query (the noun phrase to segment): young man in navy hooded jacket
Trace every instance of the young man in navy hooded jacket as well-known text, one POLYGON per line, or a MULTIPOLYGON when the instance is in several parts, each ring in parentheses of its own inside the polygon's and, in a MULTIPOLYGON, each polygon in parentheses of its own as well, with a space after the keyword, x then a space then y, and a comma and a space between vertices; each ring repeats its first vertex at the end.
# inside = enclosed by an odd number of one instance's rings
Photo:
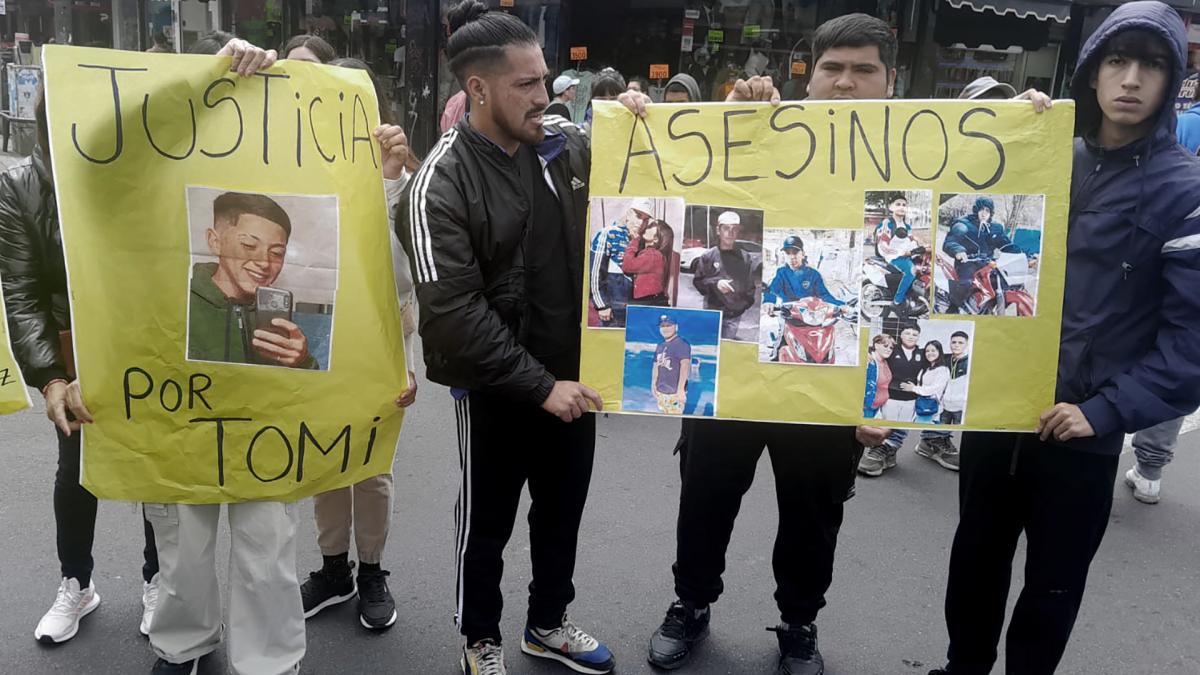
POLYGON ((1070 92, 1078 105, 1067 248, 1067 264, 1056 405, 1042 415, 1037 434, 964 433, 960 485, 960 522, 952 548, 945 615, 950 639, 948 673, 959 675, 990 673, 1004 620, 1014 549, 1022 530, 1027 538, 1026 580, 1009 625, 1006 643, 1007 673, 1026 675, 1053 673, 1061 658, 1080 607, 1090 564, 1105 533, 1124 435, 1191 412, 1200 401, 1200 261, 1200 161, 1177 144, 1171 96, 1183 77, 1187 43, 1185 26, 1175 10, 1155 0, 1120 5, 1084 44, 1070 92))

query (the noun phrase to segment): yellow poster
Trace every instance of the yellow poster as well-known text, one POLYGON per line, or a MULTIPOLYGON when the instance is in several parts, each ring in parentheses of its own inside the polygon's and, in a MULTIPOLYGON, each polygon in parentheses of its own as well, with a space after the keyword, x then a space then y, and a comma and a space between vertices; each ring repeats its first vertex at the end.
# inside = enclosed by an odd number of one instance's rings
POLYGON ((372 136, 379 114, 372 84, 364 71, 287 62, 245 79, 229 72, 228 59, 50 46, 44 54, 54 176, 68 269, 76 360, 83 396, 96 421, 84 428, 82 484, 102 499, 203 503, 264 499, 294 500, 389 471, 403 415, 392 403, 407 385, 378 146, 372 136))
MULTIPOLYGON (((21 411, 31 405, 28 391, 23 381, 20 369, 14 357, 8 335, 8 328, 7 321, 0 321, 0 414, 7 414, 21 411)), ((6 316, 4 298, 0 294, 0 319, 6 316)))
POLYGON ((581 380, 601 392, 608 412, 805 423, 958 429, 1033 430, 1040 413, 1053 404, 1064 274, 1074 107, 1068 100, 1039 115, 1025 102, 891 101, 653 106, 643 121, 619 105, 598 104, 595 110, 581 380))

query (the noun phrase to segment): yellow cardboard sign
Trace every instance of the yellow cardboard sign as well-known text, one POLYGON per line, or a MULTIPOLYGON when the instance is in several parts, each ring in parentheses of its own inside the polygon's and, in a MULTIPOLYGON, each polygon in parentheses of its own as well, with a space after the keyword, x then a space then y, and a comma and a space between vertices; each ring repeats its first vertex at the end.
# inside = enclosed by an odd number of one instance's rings
POLYGON ((401 325, 392 268, 379 151, 372 134, 379 115, 372 85, 365 72, 289 61, 245 79, 229 72, 229 59, 50 46, 44 54, 53 165, 69 278, 76 360, 83 396, 96 421, 84 430, 82 484, 102 499, 205 503, 266 499, 294 500, 389 471, 402 417, 393 402, 406 385, 401 325))
POLYGON ((581 380, 601 392, 607 411, 820 424, 1030 430, 1053 401, 1060 328, 1074 109, 1069 101, 1037 115, 1028 103, 951 101, 803 102, 652 107, 643 122, 618 105, 596 104, 593 144, 621 151, 598 154, 593 165, 581 380))
MULTIPOLYGON (((8 336, 8 326, 7 321, 0 321, 0 379, 0 414, 7 414, 20 411, 30 406, 30 399, 19 368, 14 356, 8 336)), ((0 317, 7 317, 3 296, 0 294, 0 317)))

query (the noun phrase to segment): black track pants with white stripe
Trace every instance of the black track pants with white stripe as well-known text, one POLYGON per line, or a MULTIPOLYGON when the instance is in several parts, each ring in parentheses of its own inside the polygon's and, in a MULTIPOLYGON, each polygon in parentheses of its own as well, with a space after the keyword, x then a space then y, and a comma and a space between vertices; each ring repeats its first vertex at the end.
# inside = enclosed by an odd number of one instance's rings
POLYGON ((456 511, 457 624, 470 643, 486 638, 501 639, 499 624, 503 602, 500 586, 503 570, 503 552, 513 529, 523 487, 527 481, 532 502, 529 514, 532 575, 527 622, 539 628, 557 627, 575 592, 572 581, 580 522, 590 482, 595 444, 595 419, 590 413, 568 425, 533 405, 474 392, 456 403, 462 481, 456 511))

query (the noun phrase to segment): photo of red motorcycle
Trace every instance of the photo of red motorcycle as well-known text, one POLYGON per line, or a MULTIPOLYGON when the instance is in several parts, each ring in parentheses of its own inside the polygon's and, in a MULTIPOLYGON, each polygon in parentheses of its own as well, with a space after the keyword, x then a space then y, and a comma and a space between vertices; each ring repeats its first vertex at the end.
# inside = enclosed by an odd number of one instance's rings
POLYGON ((771 313, 782 317, 780 330, 770 332, 775 348, 770 360, 780 363, 836 365, 835 339, 839 321, 847 322, 852 328, 858 320, 850 305, 836 306, 816 297, 808 297, 800 300, 784 303, 771 313))
POLYGON ((972 256, 963 261, 983 263, 972 276, 970 292, 956 307, 952 302, 951 290, 959 281, 954 258, 941 251, 937 252, 938 272, 936 280, 935 310, 940 314, 952 313, 976 315, 1021 316, 1034 316, 1035 300, 1025 287, 1025 280, 1037 266, 1036 258, 1031 258, 1018 248, 1010 245, 999 250, 995 259, 985 256, 972 256))

